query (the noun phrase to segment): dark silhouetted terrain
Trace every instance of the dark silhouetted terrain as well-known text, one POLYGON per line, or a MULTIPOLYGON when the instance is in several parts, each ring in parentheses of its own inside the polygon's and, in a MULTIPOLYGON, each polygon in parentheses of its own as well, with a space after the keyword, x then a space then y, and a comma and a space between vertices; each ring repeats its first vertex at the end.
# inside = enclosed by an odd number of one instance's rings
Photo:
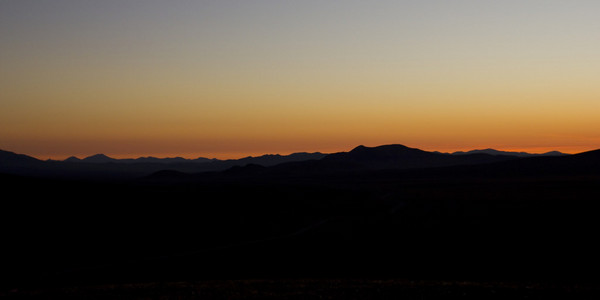
MULTIPOLYGON (((524 157, 480 153, 460 155, 433 153, 398 145, 369 148, 361 146, 348 152, 273 165, 243 164, 222 171, 200 172, 180 170, 162 170, 136 177, 97 178, 93 180, 68 177, 43 176, 44 168, 90 166, 83 162, 45 162, 7 152, 2 153, 1 187, 4 195, 2 203, 2 288, 25 291, 99 285, 163 282, 205 282, 209 280, 230 284, 256 280, 283 280, 281 285, 295 286, 301 279, 322 280, 345 280, 354 285, 402 279, 396 289, 407 288, 399 294, 387 289, 389 295, 410 295, 409 282, 472 282, 477 295, 489 295, 477 288, 492 283, 511 282, 518 288, 535 281, 546 287, 541 294, 566 286, 586 287, 586 291, 559 289, 568 297, 577 291, 581 297, 597 294, 600 245, 595 242, 600 223, 598 215, 600 192, 600 150, 571 155, 524 157), (25 165, 30 170, 43 169, 34 175, 22 175, 25 165)), ((505 295, 522 296, 527 292, 517 288, 505 295)), ((126 169, 133 164, 108 162, 126 169)), ((371 297, 384 297, 372 291, 371 297)))
POLYGON ((488 148, 488 149, 473 150, 465 152, 459 151, 451 153, 454 155, 477 154, 478 153, 496 155, 505 155, 523 157, 549 156, 564 156, 569 154, 562 153, 557 151, 552 151, 540 154, 533 154, 525 152, 498 151, 498 150, 488 148))
POLYGON ((320 159, 326 155, 321 153, 295 153, 288 155, 274 155, 270 154, 257 157, 248 157, 240 159, 221 160, 204 158, 186 159, 179 157, 169 158, 142 157, 134 159, 115 159, 102 154, 98 154, 81 159, 74 157, 70 157, 63 161, 52 160, 44 161, 27 156, 0 150, 0 172, 4 173, 31 176, 69 179, 110 180, 119 180, 143 177, 162 170, 169 170, 181 172, 195 172, 222 171, 235 166, 244 166, 248 164, 259 164, 265 166, 271 166, 282 163, 315 159, 320 159))

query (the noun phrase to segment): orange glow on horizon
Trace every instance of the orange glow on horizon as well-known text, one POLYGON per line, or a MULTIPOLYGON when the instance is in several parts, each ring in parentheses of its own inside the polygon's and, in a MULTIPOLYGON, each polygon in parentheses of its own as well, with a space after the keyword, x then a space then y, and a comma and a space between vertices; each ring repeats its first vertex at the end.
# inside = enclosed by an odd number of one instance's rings
POLYGON ((600 84, 600 39, 593 39, 599 31, 598 2, 554 1, 552 6, 526 1, 483 3, 474 6, 440 1, 424 2, 384 1, 375 5, 359 1, 303 1, 290 5, 269 2, 186 1, 175 6, 155 0, 128 7, 113 1, 87 2, 64 0, 71 5, 32 4, 28 1, 6 1, 0 10, 2 44, 0 48, 0 149, 46 158, 82 157, 102 153, 117 158, 148 156, 235 158, 273 153, 348 151, 358 145, 374 146, 395 143, 430 151, 450 152, 489 148, 533 152, 557 151, 575 153, 600 148, 600 84))
MULTIPOLYGON (((320 152, 326 154, 351 151, 354 147, 361 145, 372 147, 393 143, 375 144, 370 144, 361 143, 351 146, 335 146, 319 148, 315 147, 299 148, 280 148, 280 151, 265 150, 243 151, 218 152, 214 151, 178 152, 135 152, 123 153, 107 151, 85 152, 75 152, 71 154, 47 153, 28 153, 16 151, 17 153, 31 156, 43 160, 51 159, 56 160, 63 160, 69 157, 74 156, 81 159, 90 156, 101 153, 113 158, 120 159, 146 157, 150 156, 159 158, 178 157, 182 157, 188 159, 195 159, 200 157, 222 159, 237 159, 251 156, 255 157, 270 154, 288 155, 293 153, 302 152, 320 152)), ((451 153, 459 151, 465 151, 487 149, 489 148, 501 151, 518 152, 525 152, 535 154, 539 154, 553 151, 557 151, 568 154, 575 154, 588 151, 597 150, 593 148, 577 147, 499 147, 492 145, 479 145, 468 147, 434 147, 403 144, 408 147, 415 148, 431 152, 436 151, 444 153, 451 153)))

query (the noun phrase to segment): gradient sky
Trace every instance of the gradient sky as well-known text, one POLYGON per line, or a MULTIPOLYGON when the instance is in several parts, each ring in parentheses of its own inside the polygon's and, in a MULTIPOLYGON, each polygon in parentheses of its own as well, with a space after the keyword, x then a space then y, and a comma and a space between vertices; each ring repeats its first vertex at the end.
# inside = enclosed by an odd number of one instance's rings
POLYGON ((427 150, 452 151, 485 148, 539 152, 558 150, 571 153, 600 148, 600 1, 554 0, 444 1, 279 1, 36 0, 0 0, 0 148, 41 158, 62 158, 103 153, 113 157, 168 156, 235 158, 250 155, 304 151, 346 151, 360 144, 369 146, 398 143, 427 150))

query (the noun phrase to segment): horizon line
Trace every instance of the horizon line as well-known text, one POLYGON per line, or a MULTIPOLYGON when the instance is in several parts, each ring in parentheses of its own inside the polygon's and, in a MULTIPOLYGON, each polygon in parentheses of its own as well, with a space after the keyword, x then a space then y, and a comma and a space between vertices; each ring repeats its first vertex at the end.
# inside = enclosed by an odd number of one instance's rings
MULTIPOLYGON (((234 160, 252 157, 258 157, 268 155, 290 155, 296 153, 315 153, 330 154, 340 152, 347 152, 359 146, 358 145, 349 149, 338 151, 286 151, 277 153, 269 152, 239 152, 233 153, 229 152, 230 156, 225 156, 226 154, 214 156, 204 155, 200 151, 175 154, 176 153, 152 153, 135 155, 130 153, 124 154, 107 154, 107 152, 99 152, 91 154, 56 155, 30 154, 8 150, 15 153, 26 155, 44 161, 50 160, 59 161, 63 161, 69 158, 74 157, 81 159, 101 154, 114 159, 123 159, 154 158, 162 159, 173 158, 181 158, 191 160, 202 158, 208 159, 227 160, 234 160)), ((493 150, 507 152, 522 152, 532 154, 543 154, 554 151, 571 155, 595 150, 597 149, 589 149, 581 151, 562 151, 544 147, 546 150, 539 151, 540 147, 517 148, 513 147, 502 148, 488 147, 478 147, 467 150, 454 150, 450 151, 446 148, 442 150, 430 150, 422 148, 409 146, 397 143, 393 144, 382 144, 374 146, 363 146, 371 148, 388 145, 402 145, 407 147, 429 152, 435 152, 451 154, 457 152, 466 152, 478 150, 493 150)))

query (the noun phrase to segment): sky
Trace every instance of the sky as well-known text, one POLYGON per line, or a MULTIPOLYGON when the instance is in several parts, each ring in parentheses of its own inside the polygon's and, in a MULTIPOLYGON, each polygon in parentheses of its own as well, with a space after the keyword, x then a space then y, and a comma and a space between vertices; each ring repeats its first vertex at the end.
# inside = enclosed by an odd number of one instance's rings
POLYGON ((347 151, 359 145, 401 144, 425 150, 446 152, 487 148, 539 153, 553 150, 574 153, 600 148, 600 1, 556 0, 533 0, 329 1, 269 1, 47 0, 0 0, 0 149, 44 158, 63 159, 72 155, 83 157, 101 152, 112 157, 169 156, 231 158, 272 153, 347 151))

